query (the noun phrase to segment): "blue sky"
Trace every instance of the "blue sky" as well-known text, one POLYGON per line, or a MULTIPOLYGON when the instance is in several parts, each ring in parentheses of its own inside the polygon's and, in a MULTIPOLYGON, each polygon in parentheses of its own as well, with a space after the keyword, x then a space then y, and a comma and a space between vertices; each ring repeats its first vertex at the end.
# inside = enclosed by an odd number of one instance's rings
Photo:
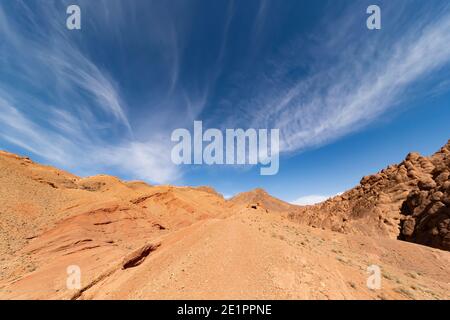
POLYGON ((209 185, 228 196, 260 186, 283 200, 292 201, 307 196, 329 196, 353 187, 363 176, 402 160, 410 150, 430 154, 440 148, 450 137, 450 4, 445 0, 422 1, 408 0, 385 1, 215 0, 128 1, 122 0, 86 1, 10 0, 0 2, 0 149, 31 156, 35 160, 62 168, 83 176, 103 173, 115 175, 127 180, 142 179, 154 184, 209 185), (171 148, 170 133, 177 128, 192 128, 193 120, 201 120, 208 128, 279 128, 281 135, 280 172, 274 176, 259 176, 259 167, 195 166, 174 166, 170 159, 171 148), (65 28, 68 4, 78 4, 82 11, 82 30, 69 31, 65 28), (374 31, 366 28, 366 8, 373 3, 382 9, 382 29, 374 31))

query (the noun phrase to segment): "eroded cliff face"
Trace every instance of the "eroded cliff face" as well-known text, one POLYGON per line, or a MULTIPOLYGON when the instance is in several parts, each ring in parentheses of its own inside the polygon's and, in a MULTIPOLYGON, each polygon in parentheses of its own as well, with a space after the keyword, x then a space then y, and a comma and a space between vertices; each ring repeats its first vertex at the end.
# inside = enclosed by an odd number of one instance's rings
POLYGON ((430 157, 424 157, 416 153, 410 153, 402 163, 390 166, 376 174, 364 177, 358 186, 341 195, 314 206, 303 207, 289 214, 290 218, 298 222, 339 232, 396 238, 447 250, 450 250, 450 204, 449 200, 450 140, 443 148, 430 157))
POLYGON ((416 189, 409 193, 407 198, 403 204, 401 209, 401 213, 404 217, 401 227, 401 232, 399 239, 422 244, 450 251, 450 147, 449 143, 438 152, 430 158, 433 167, 431 179, 419 182, 416 189))

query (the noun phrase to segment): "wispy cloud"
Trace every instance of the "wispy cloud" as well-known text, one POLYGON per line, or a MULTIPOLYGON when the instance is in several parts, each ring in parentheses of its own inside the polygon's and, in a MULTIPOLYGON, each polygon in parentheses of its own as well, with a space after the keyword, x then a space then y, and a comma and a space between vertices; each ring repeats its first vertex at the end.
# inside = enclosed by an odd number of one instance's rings
POLYGON ((0 4, 0 36, 3 40, 0 61, 2 73, 0 80, 0 140, 15 145, 52 163, 86 175, 111 169, 131 178, 142 178, 152 182, 161 183, 169 182, 179 177, 178 170, 166 155, 170 155, 169 140, 160 136, 161 132, 152 132, 152 137, 136 139, 127 114, 128 107, 122 96, 119 86, 107 72, 95 64, 78 44, 76 35, 67 31, 64 26, 64 10, 49 3, 44 10, 39 6, 31 8, 25 1, 18 1, 13 5, 21 14, 14 19, 6 4, 0 4), (33 28, 32 36, 27 28, 33 28))
POLYGON ((343 193, 339 193, 335 195, 327 195, 329 196, 323 195, 309 195, 300 197, 297 199, 291 202, 292 204, 297 205, 305 206, 308 205, 312 205, 324 202, 326 200, 341 194, 343 193))
POLYGON ((82 174, 89 174, 98 173, 109 169, 129 177, 159 183, 171 182, 180 177, 179 169, 171 164, 168 145, 162 136, 154 141, 141 142, 130 140, 114 144, 110 144, 84 133, 87 125, 95 125, 94 123, 84 124, 72 115, 62 110, 54 110, 52 121, 54 128, 50 128, 37 124, 13 105, 14 101, 8 101, 0 96, 0 137, 8 142, 16 145, 57 165, 73 169, 82 174))
MULTIPOLYGON (((450 62, 450 48, 448 44, 450 40, 450 18, 446 18, 434 25, 425 29, 423 34, 416 40, 414 35, 410 35, 408 39, 401 41, 393 48, 391 56, 386 60, 372 61, 373 65, 356 74, 352 72, 339 76, 327 87, 324 95, 317 94, 307 97, 307 101, 299 108, 289 107, 282 111, 275 126, 284 128, 284 146, 286 150, 293 150, 324 142, 334 139, 354 130, 371 121, 388 109, 397 105, 405 99, 401 95, 411 85, 434 70, 450 62)), ((362 66, 348 64, 353 71, 362 66)), ((297 97, 303 93, 296 92, 297 97)))
POLYGON ((110 169, 131 178, 144 177, 153 182, 170 182, 180 177, 180 168, 172 166, 170 159, 170 130, 181 127, 191 127, 193 120, 203 120, 208 127, 224 127, 280 128, 282 152, 296 152, 330 142, 373 122, 389 112, 423 94, 440 94, 448 89, 448 68, 450 61, 450 4, 428 6, 420 2, 423 7, 411 19, 406 1, 382 2, 383 30, 371 32, 365 29, 365 8, 356 13, 353 5, 346 11, 333 11, 314 27, 312 23, 296 34, 296 28, 284 39, 285 29, 272 27, 281 20, 272 15, 281 7, 267 0, 259 2, 257 10, 248 12, 242 4, 233 1, 223 2, 207 8, 216 10, 209 16, 200 14, 195 10, 204 8, 204 2, 195 2, 195 7, 181 0, 169 5, 164 2, 132 2, 109 0, 96 1, 78 0, 90 18, 83 19, 83 33, 69 32, 65 27, 65 7, 70 1, 17 1, 0 3, 0 143, 16 145, 53 163, 78 172, 88 174, 110 169), (236 36, 235 31, 242 27, 248 28, 236 36))
MULTIPOLYGON (((387 28, 370 33, 365 27, 364 21, 353 11, 333 21, 333 31, 329 36, 315 37, 313 43, 320 43, 307 48, 316 47, 310 52, 302 52, 302 45, 307 40, 301 39, 298 43, 294 42, 282 50, 279 56, 272 57, 271 66, 274 72, 255 85, 256 96, 243 103, 256 105, 256 113, 251 116, 253 127, 265 127, 280 128, 282 141, 281 146, 283 152, 297 152, 307 148, 328 143, 373 122, 388 111, 408 102, 419 94, 412 91, 422 84, 420 92, 425 95, 428 89, 423 83, 430 83, 439 87, 446 77, 430 77, 435 71, 439 71, 450 64, 450 7, 446 5, 431 12, 424 11, 422 15, 408 22, 406 28, 402 26, 403 20, 399 19, 398 32, 393 32, 393 28, 387 28), (308 72, 297 79, 287 76, 300 67, 305 68, 308 72), (303 60, 296 59, 295 54, 299 55, 303 60)), ((400 5, 393 9, 400 11, 404 8, 400 5)))

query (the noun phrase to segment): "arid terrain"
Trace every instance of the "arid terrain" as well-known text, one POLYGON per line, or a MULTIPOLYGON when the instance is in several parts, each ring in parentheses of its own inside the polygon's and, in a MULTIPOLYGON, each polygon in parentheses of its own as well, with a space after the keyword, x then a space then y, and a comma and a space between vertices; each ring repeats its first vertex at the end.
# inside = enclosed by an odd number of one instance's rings
POLYGON ((209 187, 152 186, 140 181, 127 182, 105 175, 82 178, 54 168, 37 164, 26 158, 0 151, 0 299, 450 299, 450 142, 431 157, 423 157, 416 153, 409 154, 403 162, 389 167, 377 174, 364 177, 359 185, 339 196, 314 206, 300 207, 276 199, 260 189, 240 194, 228 200, 209 187), (367 287, 367 268, 372 265, 380 266, 382 274, 380 290, 372 290, 367 287), (68 266, 79 266, 81 273, 81 289, 67 288, 68 266))

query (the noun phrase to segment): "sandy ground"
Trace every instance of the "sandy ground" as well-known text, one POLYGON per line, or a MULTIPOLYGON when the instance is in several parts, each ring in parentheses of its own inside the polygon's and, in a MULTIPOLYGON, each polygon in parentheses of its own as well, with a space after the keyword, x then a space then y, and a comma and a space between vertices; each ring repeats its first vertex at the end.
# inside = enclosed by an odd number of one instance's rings
POLYGON ((262 207, 228 202, 212 190, 200 188, 153 187, 139 182, 125 183, 111 177, 102 176, 83 179, 11 156, 0 155, 0 166, 7 169, 0 176, 2 183, 0 196, 4 204, 1 213, 2 258, 0 262, 0 299, 450 299, 450 252, 387 238, 344 234, 298 224, 287 218, 287 214, 262 207), (381 267, 381 287, 378 291, 367 288, 368 268, 371 264, 381 267), (79 266, 81 273, 81 288, 67 288, 68 266, 79 266))

